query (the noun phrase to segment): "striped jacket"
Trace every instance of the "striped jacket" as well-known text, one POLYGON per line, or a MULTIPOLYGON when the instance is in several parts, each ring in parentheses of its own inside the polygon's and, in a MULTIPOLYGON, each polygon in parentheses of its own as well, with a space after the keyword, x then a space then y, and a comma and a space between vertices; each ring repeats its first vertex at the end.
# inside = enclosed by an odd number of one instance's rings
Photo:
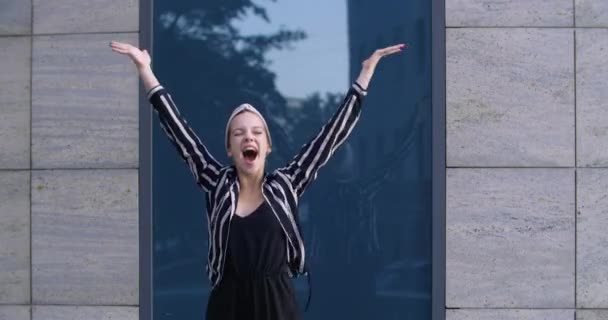
MULTIPOLYGON (((311 141, 304 145, 298 154, 286 166, 265 174, 262 186, 262 193, 285 233, 287 244, 287 263, 291 275, 306 274, 305 261, 305 250, 298 219, 298 201, 306 189, 316 177, 319 170, 345 140, 351 132, 360 116, 362 101, 367 92, 355 81, 336 112, 311 141)), ((188 165, 198 185, 206 192, 209 246, 207 269, 208 277, 214 287, 221 281, 225 260, 231 221, 234 215, 239 194, 238 177, 234 166, 222 166, 210 153, 180 114, 171 97, 161 85, 149 90, 148 99, 159 116, 161 126, 183 159, 188 165)))

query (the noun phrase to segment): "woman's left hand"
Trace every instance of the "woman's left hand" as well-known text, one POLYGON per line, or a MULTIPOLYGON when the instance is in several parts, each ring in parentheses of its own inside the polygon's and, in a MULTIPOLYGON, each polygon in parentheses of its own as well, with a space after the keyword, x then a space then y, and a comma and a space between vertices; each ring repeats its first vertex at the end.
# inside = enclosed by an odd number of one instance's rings
POLYGON ((409 48, 409 44, 399 44, 380 49, 375 50, 373 54, 367 59, 363 61, 362 65, 362 69, 357 82, 365 89, 367 88, 377 65, 382 58, 402 51, 409 48))

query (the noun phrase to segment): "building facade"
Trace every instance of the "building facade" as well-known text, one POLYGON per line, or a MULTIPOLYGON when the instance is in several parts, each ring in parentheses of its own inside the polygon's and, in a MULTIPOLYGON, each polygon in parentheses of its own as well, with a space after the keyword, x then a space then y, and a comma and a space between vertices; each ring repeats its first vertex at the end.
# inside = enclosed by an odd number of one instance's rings
MULTIPOLYGON (((608 254, 603 250, 608 239, 603 231, 608 225, 608 85, 608 3, 604 0, 445 0, 445 136, 446 140, 445 191, 445 318, 449 320, 573 319, 586 320, 608 319, 608 254)), ((140 242, 140 218, 140 89, 137 76, 128 60, 112 53, 106 44, 113 39, 135 43, 146 38, 148 5, 131 0, 118 1, 102 0, 95 3, 73 1, 5 0, 0 5, 0 138, 0 320, 53 319, 136 319, 150 312, 140 309, 140 286, 149 286, 149 275, 140 274, 140 252, 147 250, 140 242)))

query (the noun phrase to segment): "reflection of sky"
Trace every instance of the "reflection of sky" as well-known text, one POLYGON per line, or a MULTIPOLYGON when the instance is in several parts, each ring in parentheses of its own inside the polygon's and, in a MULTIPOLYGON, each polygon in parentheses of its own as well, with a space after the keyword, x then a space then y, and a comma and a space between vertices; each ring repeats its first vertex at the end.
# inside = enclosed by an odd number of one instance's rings
POLYGON ((277 0, 276 2, 268 1, 256 1, 260 5, 266 8, 271 22, 267 23, 262 19, 256 17, 247 19, 234 24, 245 34, 272 33, 282 26, 288 29, 300 29, 307 33, 307 38, 295 44, 293 50, 273 51, 266 55, 272 63, 270 69, 277 74, 277 87, 284 96, 302 98, 313 92, 344 92, 349 84, 348 73, 348 45, 346 0, 277 0))

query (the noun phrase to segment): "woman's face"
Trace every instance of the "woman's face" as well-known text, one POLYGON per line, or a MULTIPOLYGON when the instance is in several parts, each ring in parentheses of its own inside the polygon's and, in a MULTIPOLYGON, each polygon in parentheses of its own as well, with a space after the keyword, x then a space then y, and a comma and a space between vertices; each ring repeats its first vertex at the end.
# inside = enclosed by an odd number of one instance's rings
POLYGON ((264 123, 260 117, 251 112, 245 111, 234 117, 230 123, 229 136, 228 156, 231 157, 236 167, 239 172, 248 175, 253 175, 263 173, 266 159, 271 150, 269 145, 268 138, 264 123))

